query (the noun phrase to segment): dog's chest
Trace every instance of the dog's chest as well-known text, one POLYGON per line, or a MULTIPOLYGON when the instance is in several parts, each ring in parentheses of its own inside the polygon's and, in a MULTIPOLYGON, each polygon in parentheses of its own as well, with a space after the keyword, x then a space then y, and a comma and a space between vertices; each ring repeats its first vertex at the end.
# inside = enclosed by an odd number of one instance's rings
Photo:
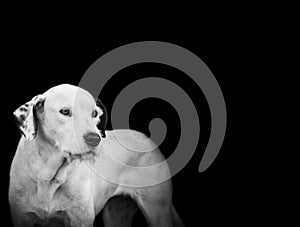
MULTIPOLYGON (((77 170, 73 170, 67 177, 67 181, 61 181, 60 178, 61 175, 67 175, 67 173, 60 173, 58 178, 51 181, 50 182, 42 181, 37 182, 37 190, 33 200, 33 206, 40 209, 41 208, 50 214, 56 210, 64 210, 69 208, 75 203, 79 203, 84 201, 88 198, 84 198, 88 195, 90 195, 89 190, 90 190, 89 186, 88 177, 80 171, 80 175, 77 170), (82 180, 83 177, 87 180, 82 180)), ((81 168, 77 166, 77 168, 81 168)))
POLYGON ((44 183, 40 183, 37 187, 37 191, 35 195, 28 199, 26 200, 31 202, 31 208, 34 212, 38 214, 41 219, 45 219, 49 217, 49 216, 57 211, 63 210, 67 210, 72 202, 74 200, 75 196, 72 192, 73 191, 69 191, 62 185, 49 185, 44 183))
POLYGON ((36 192, 30 199, 32 202, 33 207, 35 207, 47 211, 45 212, 50 212, 51 208, 51 205, 55 199, 57 192, 58 188, 62 185, 56 184, 49 184, 49 182, 39 182, 37 183, 36 192))

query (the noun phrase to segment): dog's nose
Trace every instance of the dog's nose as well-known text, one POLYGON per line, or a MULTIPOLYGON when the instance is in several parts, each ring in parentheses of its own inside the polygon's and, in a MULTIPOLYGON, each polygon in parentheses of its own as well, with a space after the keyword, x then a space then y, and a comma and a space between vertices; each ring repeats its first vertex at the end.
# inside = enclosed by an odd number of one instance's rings
POLYGON ((100 142, 101 138, 100 137, 97 133, 89 133, 85 135, 84 134, 84 139, 87 144, 92 147, 96 147, 100 142))

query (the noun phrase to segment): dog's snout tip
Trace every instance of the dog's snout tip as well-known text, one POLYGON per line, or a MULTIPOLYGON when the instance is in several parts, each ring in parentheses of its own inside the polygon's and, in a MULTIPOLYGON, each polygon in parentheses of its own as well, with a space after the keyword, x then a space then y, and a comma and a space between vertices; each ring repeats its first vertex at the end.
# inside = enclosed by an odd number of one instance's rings
POLYGON ((97 133, 89 133, 85 135, 84 134, 84 139, 87 144, 88 145, 92 147, 96 147, 100 142, 101 138, 100 137, 97 133))

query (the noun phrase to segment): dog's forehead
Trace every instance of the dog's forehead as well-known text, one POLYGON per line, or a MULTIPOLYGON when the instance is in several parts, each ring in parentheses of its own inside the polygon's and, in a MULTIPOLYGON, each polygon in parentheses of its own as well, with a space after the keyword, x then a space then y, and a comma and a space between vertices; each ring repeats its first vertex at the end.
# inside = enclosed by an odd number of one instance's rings
POLYGON ((95 101, 92 95, 87 91, 79 87, 73 86, 74 85, 63 84, 65 85, 60 85, 52 88, 45 93, 46 98, 45 105, 51 107, 63 105, 82 105, 93 106, 95 105, 95 101))

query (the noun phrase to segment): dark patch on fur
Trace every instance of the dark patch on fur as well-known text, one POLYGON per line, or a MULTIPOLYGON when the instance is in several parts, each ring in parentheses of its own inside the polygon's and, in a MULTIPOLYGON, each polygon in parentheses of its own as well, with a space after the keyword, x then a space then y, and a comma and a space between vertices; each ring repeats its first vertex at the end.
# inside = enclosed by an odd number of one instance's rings
POLYGON ((25 112, 29 111, 28 110, 28 109, 24 107, 20 107, 20 109, 18 110, 25 112))
POLYGON ((23 125, 25 118, 25 116, 24 115, 20 115, 20 117, 15 117, 15 120, 17 127, 21 134, 25 136, 25 133, 20 129, 24 129, 24 123, 23 125))
POLYGON ((34 130, 37 135, 38 128, 38 124, 40 123, 39 113, 40 114, 44 112, 44 105, 45 99, 43 99, 39 101, 33 106, 33 112, 34 130))
POLYGON ((97 126, 97 127, 99 130, 103 139, 104 138, 106 137, 105 131, 107 123, 107 112, 106 108, 99 99, 96 99, 96 104, 103 112, 103 114, 99 117, 100 119, 100 121, 98 125, 97 126))

